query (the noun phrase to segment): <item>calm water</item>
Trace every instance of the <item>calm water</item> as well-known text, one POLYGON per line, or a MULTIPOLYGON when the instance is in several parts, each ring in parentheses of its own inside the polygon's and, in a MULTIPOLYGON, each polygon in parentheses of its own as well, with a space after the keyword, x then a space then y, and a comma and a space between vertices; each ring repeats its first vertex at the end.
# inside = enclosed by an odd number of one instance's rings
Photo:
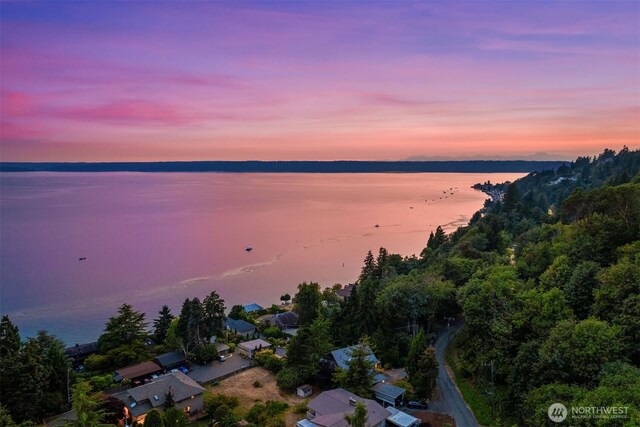
POLYGON ((70 344, 96 339, 106 321, 124 301, 147 313, 149 321, 165 303, 177 314, 185 297, 204 296, 214 289, 231 305, 255 302, 265 305, 278 302, 282 293, 294 293, 298 282, 315 280, 324 286, 355 281, 367 251, 385 246, 389 251, 405 255, 420 254, 430 231, 440 224, 450 230, 465 223, 482 204, 486 195, 469 188, 474 182, 514 180, 522 174, 178 174, 112 173, 108 174, 0 173, 0 301, 2 314, 8 314, 27 337, 44 328, 70 344), (248 254, 244 249, 249 245, 255 249, 248 254))

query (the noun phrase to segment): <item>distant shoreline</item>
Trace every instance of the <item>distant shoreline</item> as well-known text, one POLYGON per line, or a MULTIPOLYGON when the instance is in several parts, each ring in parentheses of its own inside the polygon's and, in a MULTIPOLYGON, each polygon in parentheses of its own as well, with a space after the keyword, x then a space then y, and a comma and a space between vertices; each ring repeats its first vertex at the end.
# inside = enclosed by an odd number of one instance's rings
POLYGON ((419 173, 424 172, 457 173, 505 173, 509 172, 526 173, 551 169, 556 169, 567 161, 491 160, 465 160, 463 161, 179 161, 157 162, 67 162, 62 163, 50 162, 0 162, 0 172, 149 172, 212 172, 235 173, 419 173))

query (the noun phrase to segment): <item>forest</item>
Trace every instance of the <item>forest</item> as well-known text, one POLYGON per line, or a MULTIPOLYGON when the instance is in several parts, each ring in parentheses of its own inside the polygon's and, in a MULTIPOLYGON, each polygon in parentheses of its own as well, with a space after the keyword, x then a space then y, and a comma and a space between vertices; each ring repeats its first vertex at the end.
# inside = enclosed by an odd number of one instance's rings
MULTIPOLYGON (((406 386, 420 399, 431 395, 438 366, 430 343, 454 319, 459 331, 446 356, 464 396, 482 425, 509 426, 517 425, 534 426, 548 425, 547 408, 556 401, 569 406, 628 406, 628 419, 578 420, 573 425, 640 426, 640 229, 640 151, 625 148, 617 153, 608 149, 596 157, 583 157, 554 169, 533 173, 505 186, 474 215, 468 224, 447 235, 440 226, 430 234, 419 257, 404 257, 381 248, 367 254, 360 274, 346 299, 339 296, 342 284, 322 289, 318 283, 301 283, 291 305, 299 316, 299 332, 286 344, 288 356, 284 362, 265 352, 258 361, 277 375, 278 386, 287 390, 308 382, 325 389, 339 385, 365 397, 369 393, 370 371, 363 354, 354 354, 352 370, 334 373, 325 365, 323 356, 332 349, 360 343, 374 351, 385 367, 405 367, 409 376, 406 386)), ((87 372, 75 374, 64 356, 62 343, 44 332, 23 342, 7 315, 0 325, 1 426, 40 421, 44 417, 69 409, 68 385, 88 380, 96 393, 110 386, 108 375, 114 368, 149 358, 144 339, 151 336, 158 344, 156 351, 181 348, 192 360, 204 363, 216 356, 209 339, 217 335, 229 342, 238 339, 223 333, 224 302, 214 291, 203 300, 186 300, 178 317, 163 307, 150 332, 143 316, 125 304, 107 324, 99 341, 100 353, 87 362, 87 372)), ((253 321, 240 307, 233 307, 231 316, 253 321)), ((276 331, 264 331, 269 338, 285 344, 276 331)))

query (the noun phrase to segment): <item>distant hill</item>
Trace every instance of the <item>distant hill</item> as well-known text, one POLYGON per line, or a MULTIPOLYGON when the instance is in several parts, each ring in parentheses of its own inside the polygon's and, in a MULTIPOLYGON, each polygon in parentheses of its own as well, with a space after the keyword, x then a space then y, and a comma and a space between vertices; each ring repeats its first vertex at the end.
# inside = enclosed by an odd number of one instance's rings
POLYGON ((404 173, 427 172, 456 172, 463 173, 520 172, 525 173, 555 169, 568 162, 560 161, 535 161, 513 160, 506 161, 480 160, 468 160, 464 161, 216 161, 156 162, 116 162, 94 163, 38 163, 4 162, 0 163, 0 172, 34 172, 39 171, 62 172, 218 172, 259 173, 369 173, 392 172, 404 173))

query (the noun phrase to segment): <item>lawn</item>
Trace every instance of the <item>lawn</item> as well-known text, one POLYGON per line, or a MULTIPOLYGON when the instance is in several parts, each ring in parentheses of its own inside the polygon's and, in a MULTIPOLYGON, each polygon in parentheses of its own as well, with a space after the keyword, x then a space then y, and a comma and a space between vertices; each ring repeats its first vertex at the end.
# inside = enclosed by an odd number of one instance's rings
POLYGON ((291 406, 284 418, 287 426, 295 426, 296 421, 300 420, 304 416, 293 413, 294 406, 305 401, 305 399, 299 397, 294 393, 288 393, 284 392, 277 387, 274 375, 268 371, 260 367, 256 367, 244 371, 225 379, 215 386, 210 387, 210 392, 215 393, 220 393, 238 398, 240 403, 238 409, 238 413, 244 414, 256 403, 260 401, 265 402, 268 400, 272 400, 284 402, 291 406), (260 385, 260 387, 253 386, 257 381, 260 385))

